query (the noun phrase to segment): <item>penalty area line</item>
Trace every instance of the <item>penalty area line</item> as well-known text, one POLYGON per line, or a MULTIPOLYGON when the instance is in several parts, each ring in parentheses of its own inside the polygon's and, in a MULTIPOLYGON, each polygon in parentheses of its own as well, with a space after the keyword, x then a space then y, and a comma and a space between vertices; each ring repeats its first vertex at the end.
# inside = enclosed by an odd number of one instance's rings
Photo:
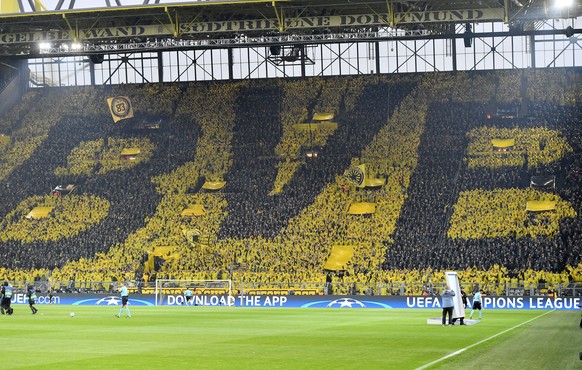
POLYGON ((550 313, 556 311, 554 310, 549 311, 542 314, 524 322, 493 335, 480 341, 458 350, 440 358, 424 365, 420 367, 416 368, 416 370, 422 370, 427 368, 447 359, 451 358, 468 350, 483 343, 495 338, 515 329, 527 324, 544 316, 550 313))

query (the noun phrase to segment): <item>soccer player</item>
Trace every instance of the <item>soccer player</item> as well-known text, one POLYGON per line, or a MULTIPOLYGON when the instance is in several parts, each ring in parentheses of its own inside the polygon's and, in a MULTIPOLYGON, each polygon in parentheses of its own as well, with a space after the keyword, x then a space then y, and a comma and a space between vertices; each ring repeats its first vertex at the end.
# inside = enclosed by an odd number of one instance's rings
POLYGON ((9 283, 5 281, 0 292, 1 297, 2 297, 0 305, 0 310, 2 315, 7 314, 12 316, 13 310, 11 307, 11 301, 13 293, 12 288, 9 283))
POLYGON ((27 294, 28 300, 30 309, 31 309, 33 315, 37 313, 38 311, 34 305, 35 305, 36 298, 37 298, 34 286, 30 286, 27 292, 27 294))
POLYGON ((121 285, 119 289, 122 302, 122 306, 118 314, 116 314, 116 317, 120 318, 124 309, 126 309, 127 313, 127 318, 131 318, 131 314, 128 305, 128 299, 129 295, 128 290, 124 283, 121 283, 121 285))
POLYGON ((469 319, 472 319, 473 314, 475 310, 479 310, 479 320, 483 319, 482 318, 482 298, 483 290, 478 290, 480 291, 475 292, 473 299, 473 304, 469 319))
POLYGON ((192 305, 193 301, 193 292, 189 289, 191 288, 187 288, 184 293, 185 300, 185 304, 188 305, 192 305))

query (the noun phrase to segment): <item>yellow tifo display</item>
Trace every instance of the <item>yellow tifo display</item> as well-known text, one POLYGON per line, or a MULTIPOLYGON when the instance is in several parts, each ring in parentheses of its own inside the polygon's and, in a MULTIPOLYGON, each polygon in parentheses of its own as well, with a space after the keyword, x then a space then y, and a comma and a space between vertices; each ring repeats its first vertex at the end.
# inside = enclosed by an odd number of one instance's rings
POLYGON ((364 181, 364 183, 365 187, 370 188, 382 187, 383 186, 386 184, 386 179, 384 178, 366 178, 364 181))
POLYGON ((489 190, 477 189, 460 193, 451 218, 447 237, 454 239, 472 239, 492 237, 533 237, 554 235, 559 232, 560 220, 564 218, 571 218, 576 217, 576 212, 569 202, 565 201, 557 195, 538 191, 530 188, 524 189, 503 189, 489 190))
POLYGON ((93 195, 86 195, 68 194, 64 196, 56 196, 52 193, 41 196, 33 196, 25 199, 4 217, 0 222, 0 228, 2 232, 2 241, 13 240, 18 240, 24 243, 31 243, 36 240, 53 241, 72 237, 98 223, 108 215, 110 204, 107 200, 93 195))
POLYGON ((35 207, 27 214, 26 218, 29 219, 38 219, 48 217, 50 213, 54 207, 35 207))
POLYGON ((332 247, 332 249, 328 258, 324 265, 324 270, 329 270, 336 271, 345 270, 348 265, 351 261, 354 254, 354 247, 347 245, 337 245, 332 247))
POLYGON ((526 210, 531 212, 535 212, 552 211, 556 209, 556 201, 547 201, 534 200, 530 201, 527 201, 526 206, 526 210))
POLYGON ((203 184, 202 188, 206 190, 219 190, 225 187, 226 186, 226 182, 224 181, 207 181, 203 184))
POLYGON ((140 154, 141 152, 140 148, 134 147, 130 147, 132 148, 123 148, 120 154, 122 156, 136 156, 140 154))
POLYGON ((347 214, 354 215, 371 214, 375 213, 376 209, 376 203, 363 202, 361 203, 355 203, 351 204, 349 209, 347 214))
POLYGON ((148 258, 144 265, 144 273, 148 274, 156 270, 155 262, 155 258, 158 257, 165 261, 166 260, 173 260, 181 258, 179 252, 175 252, 176 246, 156 246, 152 252, 147 251, 148 258))
POLYGON ((511 138, 512 139, 493 139, 492 138, 491 143, 494 148, 502 148, 500 149, 510 148, 515 146, 515 139, 511 138))
POLYGON ((488 168, 513 167, 521 167, 525 165, 531 169, 558 161, 566 154, 574 151, 561 131, 548 129, 543 127, 519 128, 500 128, 485 126, 473 129, 466 135, 469 140, 466 158, 468 169, 483 167, 488 168))
POLYGON ((331 130, 336 130, 338 126, 338 122, 325 121, 327 122, 325 122, 300 123, 296 124, 293 126, 296 130, 301 131, 324 130, 326 129, 331 130))
POLYGON ((184 217, 201 216, 205 214, 206 212, 204 206, 201 204, 192 204, 194 205, 190 205, 182 211, 181 215, 184 217))
POLYGON ((378 188, 384 186, 386 183, 386 177, 375 178, 377 177, 371 177, 366 168, 366 163, 353 167, 349 169, 345 172, 345 176, 349 178, 354 184, 356 186, 360 188, 378 188))
POLYGON ((334 113, 315 113, 313 116, 313 121, 329 121, 333 120, 335 116, 334 113))
POLYGON ((0 134, 0 148, 3 148, 7 146, 10 142, 10 135, 0 134))

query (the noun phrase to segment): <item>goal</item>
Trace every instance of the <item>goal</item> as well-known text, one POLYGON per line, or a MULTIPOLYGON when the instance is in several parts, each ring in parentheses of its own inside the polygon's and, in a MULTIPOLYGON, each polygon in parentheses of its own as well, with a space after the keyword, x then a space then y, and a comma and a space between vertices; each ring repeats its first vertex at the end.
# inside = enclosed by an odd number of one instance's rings
POLYGON ((170 279, 157 279, 155 286, 155 298, 156 306, 167 305, 186 305, 187 303, 184 294, 188 288, 194 293, 193 301, 188 304, 195 305, 217 305, 215 306, 226 305, 230 306, 234 304, 234 299, 232 296, 232 280, 192 280, 170 279))

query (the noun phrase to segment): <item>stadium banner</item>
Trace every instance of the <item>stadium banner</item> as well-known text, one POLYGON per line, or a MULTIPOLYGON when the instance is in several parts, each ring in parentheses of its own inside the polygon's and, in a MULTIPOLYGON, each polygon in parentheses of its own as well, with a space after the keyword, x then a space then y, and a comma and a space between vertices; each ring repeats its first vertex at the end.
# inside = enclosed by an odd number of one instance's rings
MULTIPOLYGON (((338 15, 306 17, 295 17, 284 20, 283 30, 287 31, 298 29, 308 29, 338 27, 393 26, 398 25, 424 23, 504 21, 504 8, 484 9, 407 12, 396 13, 392 15, 375 13, 369 14, 338 15)), ((259 19, 215 21, 201 17, 202 21, 179 24, 179 35, 218 33, 226 32, 265 31, 277 31, 281 28, 277 19, 259 19)), ((148 37, 175 36, 175 26, 171 24, 158 24, 154 25, 127 26, 103 28, 78 29, 78 41, 100 40, 133 37, 148 37)), ((75 32, 67 29, 51 30, 0 34, 0 45, 36 42, 64 42, 73 40, 75 32)))
MULTIPOLYGON (((257 308, 261 307, 280 308, 372 308, 389 309, 393 308, 404 309, 441 309, 439 296, 367 296, 363 295, 349 296, 327 295, 239 295, 235 296, 221 295, 195 295, 192 306, 228 306, 257 308)), ((556 298, 548 296, 529 296, 525 297, 507 296, 484 296, 483 301, 483 309, 501 309, 568 310, 578 310, 582 301, 582 297, 568 297, 556 298)), ((39 294, 36 301, 37 305, 50 304, 63 305, 104 306, 121 306, 121 299, 119 295, 105 294, 59 293, 51 296, 39 294)), ((149 294, 134 294, 129 297, 130 306, 155 306, 155 295, 149 294)), ((186 304, 184 296, 180 295, 165 295, 161 306, 181 306, 186 304)), ((12 304, 28 304, 26 293, 18 293, 13 296, 12 304)))

